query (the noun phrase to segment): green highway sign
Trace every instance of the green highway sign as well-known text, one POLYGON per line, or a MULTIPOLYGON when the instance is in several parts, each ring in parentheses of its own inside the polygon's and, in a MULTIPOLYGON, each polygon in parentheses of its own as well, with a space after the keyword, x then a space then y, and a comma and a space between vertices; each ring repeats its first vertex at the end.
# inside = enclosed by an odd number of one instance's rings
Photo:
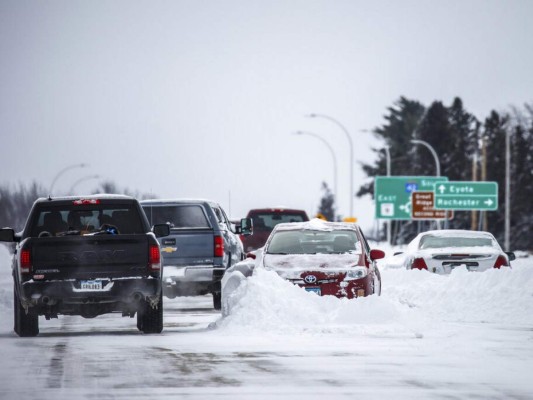
POLYGON ((418 176, 376 176, 374 186, 375 210, 375 217, 379 219, 402 220, 408 220, 412 219, 411 212, 411 193, 418 191, 434 191, 437 183, 448 182, 448 177, 418 176))
POLYGON ((493 211, 498 209, 498 186, 497 182, 458 181, 449 181, 447 182, 441 182, 435 186, 435 208, 446 210, 472 210, 493 211))

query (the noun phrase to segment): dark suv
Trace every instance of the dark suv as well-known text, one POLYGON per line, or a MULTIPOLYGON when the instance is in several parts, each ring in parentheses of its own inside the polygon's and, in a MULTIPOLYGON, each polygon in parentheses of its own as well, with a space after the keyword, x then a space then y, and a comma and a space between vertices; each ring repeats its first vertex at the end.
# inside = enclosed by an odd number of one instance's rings
POLYGON ((241 236, 245 252, 252 251, 261 247, 265 244, 268 237, 275 226, 280 223, 299 222, 310 221, 305 211, 296 209, 276 208, 264 208, 262 209, 253 209, 248 212, 247 218, 252 219, 253 227, 253 234, 250 236, 241 236))

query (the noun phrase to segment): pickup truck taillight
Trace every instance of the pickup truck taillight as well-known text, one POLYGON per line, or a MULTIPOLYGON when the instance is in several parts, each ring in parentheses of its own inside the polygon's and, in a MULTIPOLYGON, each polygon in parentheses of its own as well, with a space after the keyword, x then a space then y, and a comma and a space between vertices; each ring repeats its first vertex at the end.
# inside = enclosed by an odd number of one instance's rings
POLYGON ((223 257, 224 255, 224 241, 222 236, 215 236, 214 239, 214 257, 223 257))
POLYGON ((28 249, 22 249, 20 255, 20 272, 24 274, 29 274, 31 270, 32 265, 31 260, 31 251, 28 249))
POLYGON ((151 244, 149 250, 149 269, 154 271, 156 270, 160 270, 161 268, 161 259, 159 246, 154 244, 151 244))

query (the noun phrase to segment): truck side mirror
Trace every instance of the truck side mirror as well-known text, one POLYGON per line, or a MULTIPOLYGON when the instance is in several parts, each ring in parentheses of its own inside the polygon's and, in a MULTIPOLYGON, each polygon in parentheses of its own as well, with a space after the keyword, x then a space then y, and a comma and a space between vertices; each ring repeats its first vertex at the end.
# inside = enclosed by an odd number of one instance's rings
POLYGON ((16 241, 15 237, 15 233, 13 229, 9 228, 2 228, 4 229, 0 229, 0 241, 7 242, 14 242, 16 241))
POLYGON ((170 234, 170 226, 167 224, 157 224, 153 226, 152 230, 155 235, 157 238, 162 237, 169 236, 170 234))
POLYGON ((245 218, 241 219, 240 224, 236 226, 236 233, 239 234, 246 236, 251 235, 253 231, 253 226, 252 219, 250 218, 245 218))

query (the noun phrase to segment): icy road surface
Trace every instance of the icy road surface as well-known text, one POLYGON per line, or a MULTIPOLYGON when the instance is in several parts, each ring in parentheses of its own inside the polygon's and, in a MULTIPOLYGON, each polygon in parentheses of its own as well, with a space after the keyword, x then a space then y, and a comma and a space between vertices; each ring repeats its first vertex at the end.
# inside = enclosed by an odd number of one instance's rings
POLYGON ((63 316, 49 322, 40 317, 40 335, 35 338, 19 338, 12 331, 12 286, 9 255, 5 247, 0 245, 0 400, 51 399, 273 399, 405 399, 533 399, 533 257, 515 260, 512 270, 471 273, 458 269, 447 277, 419 271, 408 271, 382 266, 383 296, 348 301, 317 296, 299 289, 266 271, 255 276, 238 292, 238 304, 231 316, 223 320, 212 308, 210 296, 170 300, 165 298, 165 329, 161 335, 144 335, 137 331, 134 320, 111 314, 90 319, 63 316))

